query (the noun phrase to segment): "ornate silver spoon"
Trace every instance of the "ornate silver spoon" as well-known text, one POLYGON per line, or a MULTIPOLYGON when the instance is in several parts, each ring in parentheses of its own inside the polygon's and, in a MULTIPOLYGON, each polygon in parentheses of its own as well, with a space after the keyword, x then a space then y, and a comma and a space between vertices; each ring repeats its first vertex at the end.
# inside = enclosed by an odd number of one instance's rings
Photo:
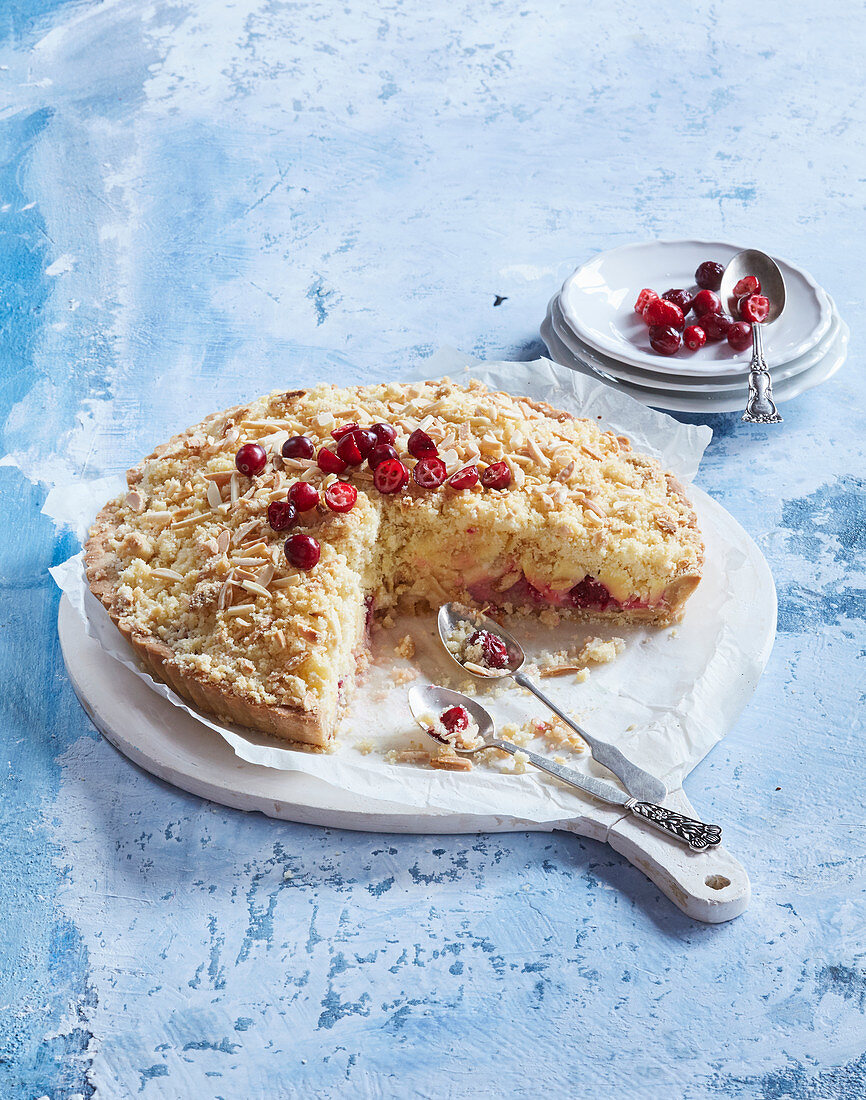
POLYGON ((696 852, 717 846, 721 840, 721 827, 703 823, 656 804, 628 796, 612 783, 585 775, 514 744, 496 737, 493 718, 486 709, 474 700, 456 691, 435 685, 411 687, 408 694, 410 710, 419 726, 439 743, 446 744, 455 752, 466 756, 493 746, 511 754, 523 753, 533 766, 554 776, 567 784, 610 804, 621 806, 657 829, 675 837, 696 852), (470 747, 459 747, 439 737, 431 727, 431 722, 456 705, 464 707, 478 727, 478 743, 470 747))
POLYGON ((748 275, 755 275, 761 283, 761 293, 769 299, 769 315, 763 323, 752 323, 753 348, 749 377, 749 394, 746 409, 741 420, 752 423, 781 423, 783 418, 778 414, 772 396, 772 381, 764 358, 762 334, 763 328, 778 319, 785 306, 786 293, 783 275, 774 260, 764 252, 751 249, 742 251, 735 255, 727 265, 722 280, 719 293, 723 305, 734 317, 737 303, 733 295, 734 287, 738 281, 748 275))
POLYGON ((661 802, 667 794, 666 786, 657 778, 628 760, 617 747, 590 734, 578 725, 550 699, 541 690, 522 669, 525 662, 525 654, 516 639, 497 623, 480 612, 470 611, 453 602, 440 606, 437 621, 440 638, 447 653, 463 670, 482 678, 489 678, 498 674, 509 675, 521 686, 532 693, 583 739, 587 744, 594 759, 615 774, 634 797, 653 803, 661 802), (487 631, 503 640, 508 653, 508 665, 505 669, 476 672, 458 659, 448 647, 448 642, 463 621, 478 629, 487 631))

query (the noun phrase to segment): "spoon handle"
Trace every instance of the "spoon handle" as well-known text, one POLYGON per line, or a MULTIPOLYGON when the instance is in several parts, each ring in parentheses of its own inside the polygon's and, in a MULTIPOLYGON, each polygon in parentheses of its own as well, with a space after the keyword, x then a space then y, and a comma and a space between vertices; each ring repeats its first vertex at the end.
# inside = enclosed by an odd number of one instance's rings
POLYGON ((619 778, 630 794, 643 801, 654 803, 662 803, 667 793, 665 785, 657 778, 628 760, 619 749, 609 743, 594 737, 578 725, 550 699, 541 690, 525 673, 519 671, 513 674, 515 681, 532 693, 583 739, 589 747, 592 757, 619 778))
POLYGON ((748 383, 749 393, 746 409, 742 417, 743 421, 751 423, 780 423, 783 419, 778 413, 772 397, 772 381, 764 359, 761 323, 752 323, 753 349, 748 383))

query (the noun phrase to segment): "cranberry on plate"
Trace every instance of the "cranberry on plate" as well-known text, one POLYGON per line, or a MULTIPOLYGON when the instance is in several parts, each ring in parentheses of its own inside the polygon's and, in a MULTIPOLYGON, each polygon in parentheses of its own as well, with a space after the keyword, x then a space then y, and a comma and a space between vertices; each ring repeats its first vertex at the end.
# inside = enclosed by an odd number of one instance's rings
POLYGON ((397 437, 397 432, 395 428, 389 424, 379 422, 372 425, 369 430, 375 435, 379 444, 392 445, 397 437))
POLYGON ((284 544, 284 552, 287 562, 296 568, 306 571, 313 569, 320 559, 321 549, 319 542, 311 536, 299 533, 289 537, 284 544))
POLYGON ((461 705, 457 705, 448 709, 441 714, 440 719, 441 723, 449 733, 453 734, 457 732, 467 730, 469 725, 469 715, 465 707, 461 705))
POLYGON ((723 265, 713 261, 705 261, 698 266, 695 273, 695 281, 699 288, 712 291, 716 291, 720 288, 724 270, 723 265))
POLYGON ((269 504, 267 511, 268 522, 273 531, 281 532, 289 529, 295 523, 297 516, 296 507, 289 501, 274 501, 269 504))
POLYGON ((281 453, 284 458, 301 459, 312 459, 315 455, 315 446, 313 442, 309 437, 301 435, 290 437, 284 441, 281 449, 281 453))
POLYGON ((445 463, 439 457, 427 457, 419 460, 413 470, 413 478, 420 487, 428 489, 435 489, 442 485, 446 478, 447 474, 445 463))
POLYGON ((502 669, 507 667, 509 663, 508 651, 505 642, 498 636, 489 631, 483 630, 477 630, 468 638, 468 645, 472 646, 480 643, 482 647, 484 664, 488 667, 496 669, 502 669))
POLYGON ((707 341, 706 335, 703 329, 700 325, 695 324, 686 327, 683 337, 685 346, 692 350, 696 350, 704 346, 707 341))
POLYGON ((711 290, 705 289, 698 292, 693 299, 692 307, 697 317, 699 318, 709 313, 719 313, 722 309, 722 304, 718 295, 711 290))
POLYGON ((707 340, 711 342, 720 341, 726 337, 732 324, 732 319, 725 314, 721 313, 706 313, 701 319, 701 326, 704 330, 707 340))
POLYGON ((321 447, 317 456, 317 464, 323 472, 339 474, 345 472, 347 465, 345 461, 327 447, 321 447))
POLYGON ((511 470, 505 462, 500 461, 492 464, 485 469, 481 475, 481 481, 484 488, 500 490, 507 488, 510 485, 512 478, 511 470))
POLYGON ((324 495, 325 502, 331 510, 340 513, 349 512, 354 506, 357 500, 357 491, 354 485, 346 482, 337 481, 326 488, 324 495))
POLYGON ((732 324, 727 333, 727 339, 730 346, 735 352, 741 352, 746 350, 751 347, 752 343, 751 324, 744 321, 739 321, 732 324))
POLYGON ((470 488, 479 483, 479 473, 476 465, 469 465, 453 473, 448 480, 448 484, 454 489, 459 490, 464 490, 470 488))
POLYGON ((643 288, 640 292, 634 306, 634 310, 638 315, 643 316, 648 305, 653 301, 657 300, 659 296, 655 291, 648 288, 643 288))
POLYGON ((375 468, 373 477, 374 485, 379 492, 385 494, 393 494, 402 491, 408 482, 409 472, 405 465, 397 459, 387 459, 375 468))
POLYGON ((738 300, 743 297, 752 294, 759 294, 761 289, 760 281, 755 275, 747 275, 736 283, 731 294, 738 300))
POLYGON ((397 460, 399 456, 395 448, 389 444, 379 444, 372 449, 369 454, 367 460, 369 468, 373 470, 380 464, 389 459, 397 460))
POLYGON ((239 472, 250 477, 260 474, 264 469, 267 463, 267 455, 263 447, 255 443, 249 443, 242 445, 236 454, 235 463, 239 472))
POLYGON ((675 327, 661 325, 655 325, 650 327, 649 334, 650 343, 653 349, 661 354, 668 356, 675 355, 682 345, 682 335, 675 327))
POLYGON ((738 309, 739 315, 742 320, 755 323, 761 323, 766 320, 769 314, 770 304, 768 297, 758 294, 752 294, 740 299, 738 309))
POLYGON ((412 432, 408 439, 407 448, 411 456, 417 459, 431 457, 436 457, 438 454, 438 449, 432 439, 426 432, 419 428, 412 432))
POLYGON ((684 315, 679 306, 672 302, 663 298, 659 298, 653 301, 647 306, 644 317, 649 326, 668 326, 682 331, 684 324, 684 315))
POLYGON ((357 430, 360 426, 355 422, 349 422, 349 423, 342 425, 331 432, 332 437, 335 441, 339 441, 343 436, 357 430))
POLYGON ((693 295, 685 289, 674 288, 666 291, 662 296, 662 298, 677 305, 682 312, 684 317, 688 314, 692 307, 693 295))
POLYGON ((287 494, 289 502, 294 505, 297 510, 301 512, 306 512, 316 507, 319 502, 319 494, 316 488, 308 482, 298 481, 291 486, 287 494))

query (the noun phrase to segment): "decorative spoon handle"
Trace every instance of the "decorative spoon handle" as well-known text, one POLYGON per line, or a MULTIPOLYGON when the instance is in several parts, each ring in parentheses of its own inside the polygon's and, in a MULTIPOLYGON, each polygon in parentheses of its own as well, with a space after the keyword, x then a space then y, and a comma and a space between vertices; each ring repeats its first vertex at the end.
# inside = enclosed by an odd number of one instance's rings
POLYGON ((583 739, 589 747, 593 758, 617 776, 631 795, 647 802, 657 803, 663 801, 667 793, 665 785, 657 778, 628 760, 618 748, 589 734, 576 723, 549 698, 541 690, 526 674, 519 670, 513 674, 515 681, 532 693, 583 739))
POLYGON ((781 423, 783 418, 778 414, 772 396, 772 381, 764 359, 761 323, 752 323, 753 349, 749 377, 749 394, 746 409, 742 417, 743 421, 751 423, 781 423))
POLYGON ((667 833, 686 843, 693 851, 702 851, 719 845, 721 840, 721 829, 718 825, 708 824, 685 816, 662 806, 632 799, 626 803, 626 807, 636 816, 643 818, 659 830, 667 833))

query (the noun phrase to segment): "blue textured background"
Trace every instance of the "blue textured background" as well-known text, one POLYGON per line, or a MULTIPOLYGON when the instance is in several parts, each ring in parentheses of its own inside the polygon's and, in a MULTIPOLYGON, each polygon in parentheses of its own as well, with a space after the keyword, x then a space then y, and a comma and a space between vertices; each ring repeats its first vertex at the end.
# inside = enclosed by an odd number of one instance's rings
POLYGON ((0 352, 5 448, 43 480, 38 489, 1 467, 3 873, 0 957, 0 1096, 12 1098, 144 1098, 608 1096, 862 1098, 866 1092, 866 927, 862 750, 858 744, 864 653, 863 381, 864 9, 859 3, 555 3, 289 3, 276 0, 5 0, 0 11, 0 352), (489 358, 534 358, 546 302, 573 265, 599 249, 650 236, 725 236, 792 257, 817 275, 852 326, 852 358, 833 382, 785 406, 783 427, 761 430, 721 416, 699 480, 759 541, 778 579, 781 631, 768 671, 735 731, 690 778, 687 791, 752 873, 755 899, 744 917, 714 928, 690 922, 608 847, 563 836, 399 837, 358 835, 287 825, 201 803, 142 774, 98 738, 69 689, 55 637, 56 595, 45 569, 73 549, 38 515, 47 484, 122 469, 157 441, 209 411, 280 384, 385 377, 447 343, 489 358))

